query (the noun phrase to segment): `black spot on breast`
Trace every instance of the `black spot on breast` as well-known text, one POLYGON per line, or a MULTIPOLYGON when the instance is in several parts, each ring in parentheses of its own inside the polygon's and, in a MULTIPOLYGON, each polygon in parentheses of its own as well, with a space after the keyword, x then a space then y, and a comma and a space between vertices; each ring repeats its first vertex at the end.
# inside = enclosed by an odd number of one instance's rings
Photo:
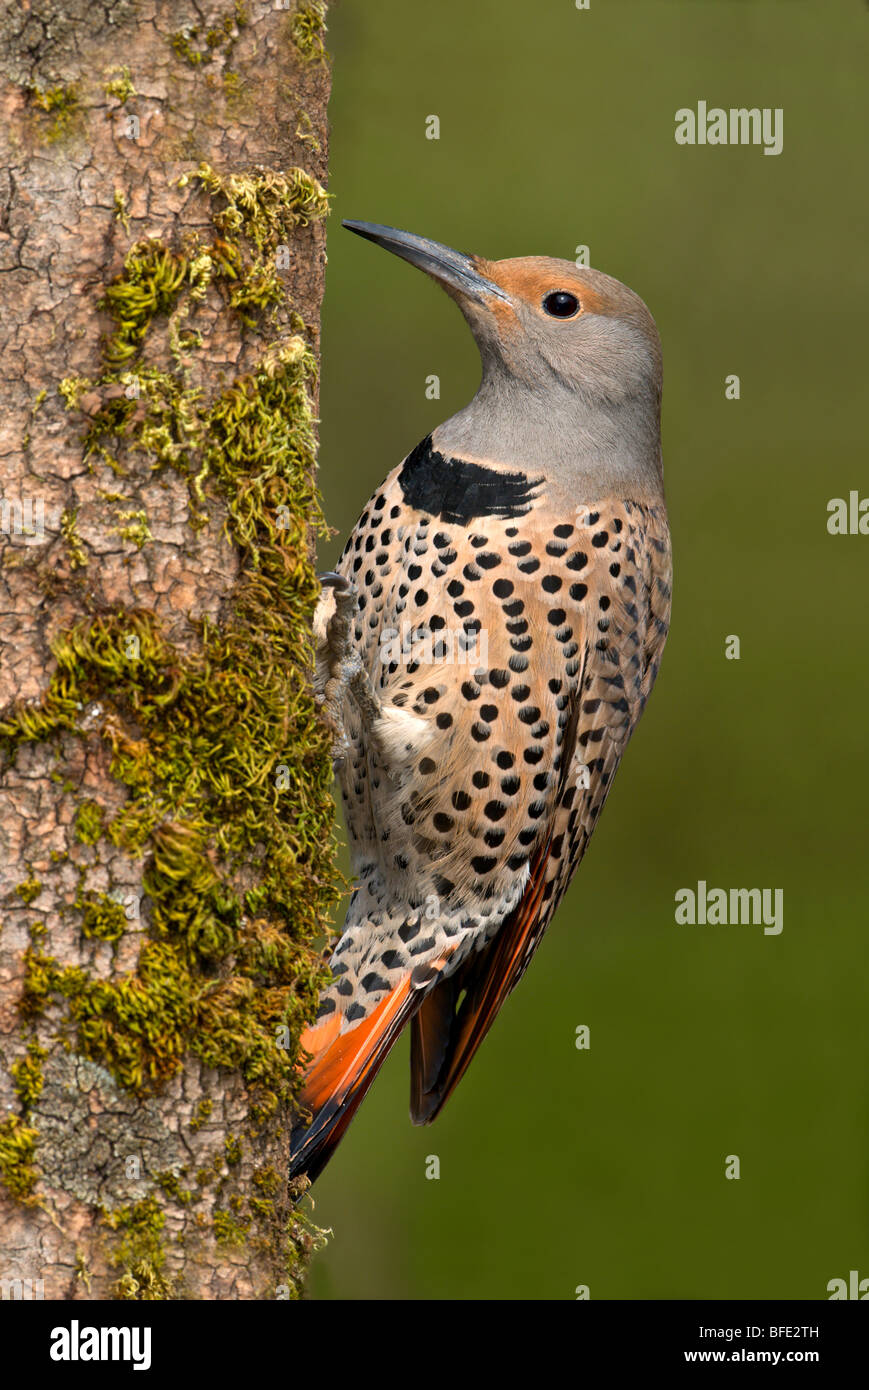
POLYGON ((495 868, 497 862, 495 858, 480 856, 474 856, 471 861, 472 867, 477 874, 482 875, 489 873, 495 868))
POLYGON ((464 460, 445 456, 433 448, 430 434, 418 444, 405 461, 398 478, 405 502, 410 506, 437 516, 446 523, 467 525, 476 518, 489 516, 508 518, 526 514, 538 494, 543 479, 532 480, 523 472, 503 472, 464 460))

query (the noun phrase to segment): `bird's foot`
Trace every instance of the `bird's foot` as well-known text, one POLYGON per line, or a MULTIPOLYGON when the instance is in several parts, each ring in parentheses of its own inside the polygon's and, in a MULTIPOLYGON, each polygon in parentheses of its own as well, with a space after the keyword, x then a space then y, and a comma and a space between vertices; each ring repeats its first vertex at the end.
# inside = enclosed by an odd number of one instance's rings
POLYGON ((350 750, 344 723, 345 702, 348 694, 353 700, 367 726, 381 714, 381 706, 351 636, 351 625, 357 604, 357 590, 349 580, 335 572, 327 572, 318 576, 323 592, 314 617, 314 629, 317 642, 314 684, 315 699, 322 709, 325 720, 333 732, 333 766, 337 769, 343 764, 350 750))

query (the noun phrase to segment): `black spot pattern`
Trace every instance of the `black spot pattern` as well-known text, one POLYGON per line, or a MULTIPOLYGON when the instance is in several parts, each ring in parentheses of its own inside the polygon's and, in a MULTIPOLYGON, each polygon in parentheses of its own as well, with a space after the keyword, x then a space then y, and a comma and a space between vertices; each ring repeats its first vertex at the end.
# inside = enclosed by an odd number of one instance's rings
POLYGON ((529 937, 529 956, 584 850, 629 736, 657 673, 669 612, 669 557, 664 514, 637 501, 595 503, 560 516, 547 509, 545 487, 534 472, 496 470, 440 456, 426 439, 388 480, 364 512, 339 564, 359 590, 354 637, 381 700, 409 723, 382 745, 365 735, 353 702, 344 705, 350 752, 340 775, 358 888, 353 896, 338 953, 346 971, 323 998, 351 1021, 368 1013, 386 990, 411 969, 422 971, 458 943, 459 954, 490 938, 521 893, 530 862, 544 878, 537 921, 529 937), (400 632, 402 625, 413 633, 412 653, 394 644, 386 660, 381 651, 384 631, 400 632))

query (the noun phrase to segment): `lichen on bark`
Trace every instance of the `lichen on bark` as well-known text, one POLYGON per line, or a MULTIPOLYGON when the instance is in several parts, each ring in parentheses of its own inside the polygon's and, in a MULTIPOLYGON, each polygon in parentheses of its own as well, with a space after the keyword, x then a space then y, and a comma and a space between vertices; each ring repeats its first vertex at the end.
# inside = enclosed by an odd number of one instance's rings
POLYGON ((322 283, 327 67, 285 44, 287 15, 214 4, 196 51, 177 23, 182 4, 117 5, 76 27, 78 0, 44 30, 0 20, 8 44, 3 95, 9 174, 0 239, 0 267, 24 296, 6 354, 20 385, 0 445, 21 512, 37 503, 43 532, 5 526, 0 567, 8 611, 0 736, 7 810, 0 819, 0 841, 12 870, 0 940, 0 1201, 9 1216, 5 1276, 44 1281, 48 1297, 284 1297, 298 1293, 315 1231, 283 1181, 301 1030, 313 1016, 324 973, 324 916, 335 895, 329 741, 308 688, 310 617, 317 594, 311 543, 322 522, 315 487, 318 314, 322 283), (256 110, 242 98, 258 82, 256 110))

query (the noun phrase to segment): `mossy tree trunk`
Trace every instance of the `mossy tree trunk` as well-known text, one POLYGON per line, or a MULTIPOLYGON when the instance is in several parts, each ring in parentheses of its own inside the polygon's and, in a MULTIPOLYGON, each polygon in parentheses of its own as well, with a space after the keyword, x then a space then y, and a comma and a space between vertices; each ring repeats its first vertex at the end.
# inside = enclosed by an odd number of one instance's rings
POLYGON ((323 5, 148 0, 35 0, 0 17, 0 281, 5 289, 1 374, 9 389, 2 420, 0 740, 2 901, 0 924, 0 1296, 258 1298, 295 1294, 312 1239, 284 1179, 299 1036, 314 1013, 324 963, 318 940, 333 888, 330 748, 308 690, 309 628, 316 588, 310 551, 319 516, 313 479, 319 310, 323 279, 328 70, 322 47, 323 5))

